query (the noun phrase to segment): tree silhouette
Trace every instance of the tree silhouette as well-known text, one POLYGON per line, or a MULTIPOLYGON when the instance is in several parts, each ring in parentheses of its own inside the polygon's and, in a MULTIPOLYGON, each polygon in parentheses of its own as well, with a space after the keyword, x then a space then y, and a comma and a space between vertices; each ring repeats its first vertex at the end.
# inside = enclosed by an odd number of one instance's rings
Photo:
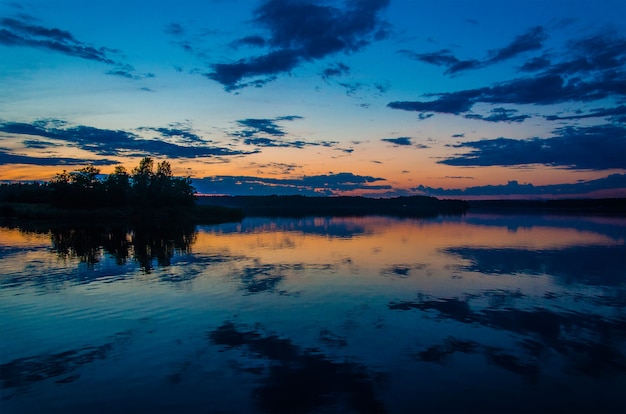
POLYGON ((66 207, 75 207, 94 206, 100 204, 103 198, 103 184, 97 179, 100 172, 96 167, 90 165, 69 173, 64 170, 62 173, 58 173, 52 181, 51 186, 53 191, 52 200, 54 204, 66 207))
POLYGON ((116 166, 114 172, 110 174, 102 181, 98 178, 100 171, 95 167, 90 165, 69 173, 66 171, 56 174, 50 185, 52 192, 51 200, 54 205, 71 208, 78 208, 100 206, 113 206, 117 207, 134 206, 145 208, 158 208, 168 206, 189 206, 195 203, 195 189, 192 185, 189 177, 173 177, 171 165, 168 161, 163 161, 157 164, 157 168, 155 173, 153 159, 149 157, 144 157, 129 175, 123 166, 116 166))
POLYGON ((123 166, 116 166, 114 172, 107 176, 104 182, 105 191, 110 204, 116 206, 122 206, 126 204, 129 198, 131 191, 130 177, 126 170, 123 166))
POLYGON ((132 170, 132 185, 133 195, 136 201, 141 204, 143 203, 148 204, 151 198, 150 189, 154 175, 153 170, 154 161, 149 157, 145 157, 140 161, 139 165, 132 170))

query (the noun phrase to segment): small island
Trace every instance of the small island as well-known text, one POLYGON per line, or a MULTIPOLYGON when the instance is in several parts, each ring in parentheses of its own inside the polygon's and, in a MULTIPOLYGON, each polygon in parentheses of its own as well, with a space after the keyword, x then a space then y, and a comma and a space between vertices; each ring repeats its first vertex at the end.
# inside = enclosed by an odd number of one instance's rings
POLYGON ((243 216, 242 210, 213 205, 197 205, 196 200, 196 191, 189 177, 174 177, 168 160, 156 164, 152 158, 145 156, 130 173, 122 166, 116 166, 113 173, 103 176, 97 168, 90 165, 72 172, 63 171, 59 173, 49 182, 0 184, 0 217, 6 218, 29 219, 92 220, 106 220, 144 222, 166 221, 170 222, 192 222, 198 224, 209 224, 241 220, 243 216))
POLYGON ((144 157, 130 173, 122 166, 116 166, 114 171, 107 175, 100 174, 99 168, 89 165, 72 172, 62 171, 49 182, 16 183, 0 185, 0 218, 30 219, 93 220, 116 220, 138 222, 182 222, 204 224, 239 221, 246 215, 267 216, 296 216, 319 215, 356 216, 377 214, 410 217, 430 217, 442 214, 463 214, 468 208, 468 203, 461 200, 440 200, 434 197, 420 196, 385 198, 370 198, 355 196, 320 197, 290 196, 198 196, 190 177, 173 177, 171 166, 167 161, 156 163, 151 157, 144 157))

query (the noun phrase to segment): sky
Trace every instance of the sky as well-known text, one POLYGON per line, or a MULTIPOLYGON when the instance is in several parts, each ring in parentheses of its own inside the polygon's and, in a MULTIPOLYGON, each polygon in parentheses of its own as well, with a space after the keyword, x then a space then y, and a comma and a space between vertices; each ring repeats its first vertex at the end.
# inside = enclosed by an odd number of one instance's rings
POLYGON ((0 182, 50 180, 58 173, 93 165, 106 175, 121 164, 130 171, 144 156, 171 163, 174 175, 191 177, 199 194, 258 195, 283 194, 388 196, 426 195, 441 198, 517 198, 626 197, 626 18, 626 3, 622 0, 351 0, 321 1, 299 0, 93 0, 0 0, 0 182))

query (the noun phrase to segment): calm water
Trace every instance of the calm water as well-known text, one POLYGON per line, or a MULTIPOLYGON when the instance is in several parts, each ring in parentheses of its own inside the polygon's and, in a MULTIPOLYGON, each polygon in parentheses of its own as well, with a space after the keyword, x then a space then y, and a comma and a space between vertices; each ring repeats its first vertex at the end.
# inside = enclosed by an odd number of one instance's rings
POLYGON ((551 412, 626 412, 626 222, 624 218, 470 215, 433 219, 398 219, 386 217, 278 219, 247 218, 241 223, 178 229, 71 228, 33 229, 0 226, 0 377, 2 413, 59 413, 184 412, 203 413, 308 412, 312 413, 551 412))

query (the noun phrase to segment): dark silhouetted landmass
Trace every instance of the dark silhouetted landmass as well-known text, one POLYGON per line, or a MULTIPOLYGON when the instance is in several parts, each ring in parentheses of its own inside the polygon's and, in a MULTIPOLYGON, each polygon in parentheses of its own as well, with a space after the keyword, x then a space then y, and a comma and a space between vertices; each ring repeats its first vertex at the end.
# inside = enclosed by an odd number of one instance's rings
POLYGON ((254 216, 277 216, 294 217, 312 215, 352 216, 375 215, 389 215, 411 217, 421 217, 436 216, 442 214, 463 214, 468 208, 468 204, 461 200, 441 200, 433 197, 419 196, 388 198, 371 198, 346 196, 336 197, 279 196, 278 196, 209 196, 205 197, 198 197, 198 204, 205 205, 213 205, 239 209, 247 215, 254 216))
POLYGON ((72 209, 55 207, 48 204, 34 203, 4 203, 0 204, 0 218, 5 219, 36 220, 67 220, 75 222, 88 222, 93 220, 135 223, 157 223, 161 222, 176 223, 214 224, 228 222, 241 221, 244 216, 241 210, 225 207, 208 205, 172 206, 153 208, 125 207, 121 208, 107 207, 94 207, 78 209, 72 209))
POLYGON ((195 190, 189 177, 173 177, 169 162, 165 161, 158 163, 155 171, 153 159, 145 156, 130 174, 121 166, 117 166, 114 172, 102 178, 98 169, 93 166, 88 166, 75 171, 58 173, 51 182, 4 184, 0 185, 0 217, 26 219, 103 220, 127 220, 149 222, 192 222, 203 224, 242 220, 243 215, 240 211, 220 206, 200 206, 196 204, 195 190))
POLYGON ((470 210, 474 212, 529 213, 535 212, 540 213, 579 214, 595 214, 618 215, 626 215, 626 198, 605 198, 603 199, 565 199, 543 200, 474 200, 468 202, 470 210))

